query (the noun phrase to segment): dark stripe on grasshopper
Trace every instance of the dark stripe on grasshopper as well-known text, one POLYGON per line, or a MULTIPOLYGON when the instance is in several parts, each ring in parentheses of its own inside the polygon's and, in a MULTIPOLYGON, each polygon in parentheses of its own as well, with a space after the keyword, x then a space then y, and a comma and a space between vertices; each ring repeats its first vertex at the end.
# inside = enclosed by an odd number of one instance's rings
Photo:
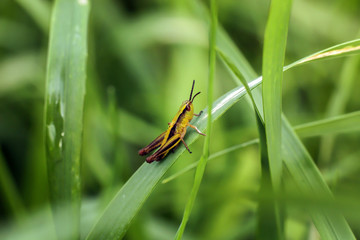
POLYGON ((169 139, 175 134, 176 128, 179 122, 182 121, 187 110, 186 111, 186 107, 185 106, 182 112, 178 117, 175 123, 171 129, 169 134, 168 139, 169 139))
POLYGON ((180 138, 180 134, 178 134, 168 139, 168 140, 163 146, 152 155, 146 158, 146 160, 149 164, 150 163, 154 161, 159 161, 165 157, 170 150, 177 146, 181 139, 180 138))
POLYGON ((160 146, 163 140, 166 133, 167 132, 164 132, 154 140, 147 146, 140 150, 139 150, 138 154, 142 156, 147 154, 160 146))

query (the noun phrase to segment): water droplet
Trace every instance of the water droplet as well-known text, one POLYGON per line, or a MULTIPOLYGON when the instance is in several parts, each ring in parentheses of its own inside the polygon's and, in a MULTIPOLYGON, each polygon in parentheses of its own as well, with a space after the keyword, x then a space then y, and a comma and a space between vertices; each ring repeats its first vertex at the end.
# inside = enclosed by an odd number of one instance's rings
POLYGON ((52 123, 48 125, 47 124, 48 134, 49 139, 52 143, 53 144, 54 144, 56 135, 56 129, 54 124, 52 123))
POLYGON ((59 148, 62 148, 62 139, 60 139, 59 144, 59 148))

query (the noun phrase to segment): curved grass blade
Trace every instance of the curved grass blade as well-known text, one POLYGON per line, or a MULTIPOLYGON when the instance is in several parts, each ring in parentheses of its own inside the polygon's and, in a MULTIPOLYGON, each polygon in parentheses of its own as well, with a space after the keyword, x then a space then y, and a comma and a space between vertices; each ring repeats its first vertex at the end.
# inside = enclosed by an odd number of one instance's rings
MULTIPOLYGON (((332 195, 320 173, 307 151, 300 141, 298 141, 298 137, 294 134, 289 124, 284 120, 286 120, 284 116, 283 118, 282 136, 284 140, 282 144, 282 156, 286 165, 293 165, 287 169, 289 169, 291 175, 302 188, 301 190, 307 194, 316 196, 317 193, 323 193, 322 197, 327 199, 331 202, 334 202, 332 195), (292 152, 284 157, 284 151, 290 151, 292 152), (300 164, 294 166, 295 161, 300 164), (290 141, 293 145, 289 144, 290 141)), ((335 210, 335 208, 331 211, 326 211, 326 209, 319 210, 312 208, 308 208, 309 215, 311 216, 315 225, 321 236, 325 239, 354 239, 354 236, 346 221, 340 212, 335 210)), ((262 99, 255 95, 254 94, 256 103, 259 107, 262 103, 262 99)), ((285 67, 283 70, 290 69, 290 67, 285 67)), ((297 66, 297 64, 292 64, 291 67, 297 66)), ((357 51, 355 47, 352 51, 357 51)), ((321 56, 328 56, 325 54, 321 56)))
POLYGON ((207 132, 205 138, 204 144, 203 153, 196 169, 193 186, 191 191, 190 196, 186 205, 181 223, 176 234, 175 239, 179 240, 182 239, 183 234, 185 230, 186 225, 189 219, 202 180, 205 169, 209 156, 209 147, 210 141, 212 120, 212 116, 211 112, 213 100, 213 88, 215 75, 216 63, 216 42, 217 20, 217 11, 216 0, 210 0, 211 22, 209 42, 209 68, 208 89, 207 93, 208 99, 208 105, 207 132))
MULTIPOLYGON (((210 155, 208 159, 208 160, 212 160, 218 157, 222 156, 226 154, 248 146, 256 144, 259 142, 258 139, 255 139, 244 143, 233 146, 220 151, 210 155)), ((198 165, 199 161, 196 162, 191 164, 184 168, 180 171, 174 174, 169 177, 165 178, 161 183, 164 184, 169 182, 180 176, 189 171, 193 169, 198 165)))
MULTIPOLYGON (((345 108, 350 98, 351 94, 356 82, 359 72, 360 55, 346 59, 339 75, 339 80, 335 82, 335 87, 331 96, 330 96, 325 114, 329 117, 334 116, 341 114, 345 112, 345 108)), ((330 161, 334 147, 335 140, 335 136, 326 136, 321 139, 319 150, 319 164, 324 165, 330 161)))
MULTIPOLYGON (((124 235, 134 217, 152 191, 169 168, 173 165, 176 160, 185 150, 184 146, 180 145, 174 153, 167 156, 165 160, 161 162, 155 162, 151 164, 145 163, 137 170, 115 196, 109 204, 93 227, 86 239, 119 239, 124 235)), ((234 104, 246 94, 244 87, 238 87, 225 94, 214 102, 212 110, 212 121, 216 120, 230 108, 234 104)), ((200 116, 192 121, 191 124, 197 126, 200 131, 206 130, 207 124, 207 119, 208 117, 207 108, 205 108, 200 116)), ((190 145, 200 136, 193 130, 189 129, 187 134, 185 140, 188 145, 190 145)), ((252 89, 260 84, 260 80, 255 80, 249 84, 250 89, 252 89)))
POLYGON ((276 203, 274 199, 274 193, 272 184, 270 176, 270 170, 266 138, 265 128, 258 108, 252 95, 252 93, 244 77, 240 71, 236 68, 234 63, 220 50, 218 51, 222 59, 230 70, 241 82, 246 89, 247 93, 250 97, 252 105, 255 110, 255 116, 259 135, 261 168, 261 184, 259 192, 259 196, 268 196, 268 198, 260 198, 259 201, 257 214, 258 230, 258 239, 281 239, 280 224, 277 220, 276 211, 276 203))
MULTIPOLYGON (((355 112, 338 116, 308 123, 299 125, 294 127, 296 134, 303 138, 310 137, 320 136, 332 134, 338 134, 351 132, 360 131, 360 125, 358 124, 360 121, 360 111, 355 112)), ((255 139, 239 144, 238 144, 220 151, 210 155, 208 160, 212 160, 216 158, 227 154, 245 147, 253 145, 259 143, 259 139, 255 139)), ((166 178, 162 182, 163 184, 167 183, 182 175, 196 167, 198 162, 196 162, 189 165, 180 171, 166 178)))
MULTIPOLYGON (((316 166, 310 155, 305 148, 286 119, 283 116, 282 134, 283 134, 282 138, 287 140, 283 141, 282 150, 282 156, 289 172, 294 179, 300 192, 306 195, 314 197, 314 199, 321 198, 328 200, 330 205, 335 203, 331 192, 320 172, 316 166)), ((355 238, 349 226, 339 210, 335 207, 331 208, 328 206, 317 205, 316 207, 305 207, 308 213, 311 217, 322 239, 355 239, 355 238)))
POLYGON ((336 57, 340 57, 352 55, 360 52, 360 39, 356 39, 351 41, 350 41, 339 44, 320 51, 316 53, 310 55, 292 63, 284 67, 284 72, 285 71, 293 67, 302 65, 303 64, 318 60, 323 60, 332 58, 336 57))
MULTIPOLYGON (((86 239, 118 239, 124 236, 132 220, 153 190, 167 171, 174 163, 179 156, 185 151, 185 147, 181 145, 173 154, 167 156, 166 161, 150 164, 144 163, 131 177, 119 191, 109 204, 93 227, 86 239)), ((240 86, 233 89, 216 100, 213 105, 212 112, 212 121, 216 120, 245 95, 246 91, 244 87, 240 86)), ((196 125, 202 131, 206 130, 207 120, 207 109, 205 108, 202 115, 191 122, 191 124, 196 125)), ((192 130, 189 130, 185 140, 189 146, 200 136, 192 130)), ((251 90, 252 90, 260 85, 262 80, 261 77, 249 82, 245 75, 247 82, 251 90)), ((342 225, 338 226, 334 231, 338 231, 338 229, 342 229, 346 222, 342 222, 342 225)), ((257 102, 256 95, 252 92, 258 108, 261 103, 257 102)), ((239 64, 243 67, 239 61, 233 59, 237 68, 239 64)), ((218 42, 218 48, 222 43, 218 42)), ((294 64, 292 67, 298 66, 294 64)), ((345 231, 348 233, 348 229, 345 231)))
POLYGON ((272 0, 270 8, 269 17, 265 31, 263 57, 263 65, 262 69, 263 75, 262 93, 264 106, 263 107, 266 136, 270 164, 271 176, 275 192, 279 191, 280 187, 282 172, 281 147, 281 134, 282 90, 283 66, 285 55, 286 43, 291 6, 291 0, 284 1, 278 0, 272 0))
POLYGON ((360 124, 359 126, 360 118, 360 111, 356 111, 351 113, 345 114, 330 118, 309 123, 299 125, 294 128, 298 135, 302 137, 318 136, 323 135, 335 134, 353 132, 360 130, 360 124))
POLYGON ((48 2, 39 0, 28 1, 24 0, 15 0, 19 3, 18 4, 22 6, 34 20, 45 34, 48 34, 49 31, 50 9, 48 2))
POLYGON ((89 11, 89 5, 86 0, 80 1, 56 0, 52 15, 46 79, 45 112, 45 138, 49 185, 50 189, 50 198, 55 219, 55 225, 59 238, 74 239, 79 238, 80 206, 80 162, 83 107, 85 90, 86 70, 87 44, 87 27, 89 11), (57 216, 61 214, 61 218, 57 216))

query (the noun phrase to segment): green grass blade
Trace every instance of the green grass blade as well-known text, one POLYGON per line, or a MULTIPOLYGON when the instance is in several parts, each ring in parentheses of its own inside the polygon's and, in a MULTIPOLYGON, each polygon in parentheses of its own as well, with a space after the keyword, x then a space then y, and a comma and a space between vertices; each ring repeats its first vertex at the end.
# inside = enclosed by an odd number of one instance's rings
POLYGON ((258 204, 257 213, 257 239, 282 239, 281 222, 277 218, 279 215, 276 201, 274 197, 274 192, 273 185, 271 180, 270 171, 270 167, 268 151, 266 137, 265 128, 263 123, 257 114, 256 120, 259 131, 260 154, 261 166, 261 175, 258 204))
POLYGON ((195 200, 203 177, 205 169, 209 156, 209 148, 211 132, 212 115, 211 110, 212 110, 213 96, 213 88, 215 75, 216 63, 216 42, 217 20, 217 13, 216 0, 210 0, 211 18, 211 22, 209 44, 209 68, 208 89, 207 93, 208 97, 208 107, 207 130, 204 144, 203 153, 196 169, 194 181, 190 196, 186 205, 183 216, 182 221, 176 234, 175 239, 181 240, 187 223, 194 205, 195 200))
POLYGON ((58 235, 68 239, 79 239, 80 191, 80 157, 81 147, 83 106, 85 90, 87 46, 87 27, 89 11, 89 5, 87 1, 79 1, 57 0, 55 3, 52 15, 46 79, 45 114, 46 121, 45 132, 45 138, 48 172, 48 176, 50 188, 50 197, 53 209, 55 213, 55 223, 58 235), (58 215, 61 207, 62 222, 57 220, 57 213, 58 215))
POLYGON ((260 148, 261 170, 262 175, 261 178, 261 184, 259 192, 259 196, 267 196, 267 198, 263 198, 259 199, 258 210, 257 214, 258 216, 258 239, 281 239, 280 227, 278 222, 276 219, 276 204, 273 197, 274 195, 273 188, 271 183, 269 163, 267 148, 266 137, 264 125, 261 116, 246 80, 240 71, 236 68, 234 63, 220 50, 218 50, 220 55, 222 59, 230 70, 244 86, 248 95, 249 95, 255 112, 256 121, 259 135, 260 143, 260 148))
POLYGON ((281 146, 281 115, 282 109, 281 105, 282 97, 282 90, 283 66, 285 54, 288 25, 291 7, 291 0, 284 1, 278 0, 273 0, 271 3, 270 10, 264 37, 263 64, 262 68, 263 74, 263 104, 265 128, 270 164, 271 175, 275 192, 279 191, 282 173, 281 146))
MULTIPOLYGON (((147 198, 163 176, 185 150, 184 146, 180 145, 174 153, 169 155, 161 162, 155 162, 151 164, 145 163, 136 171, 111 201, 91 230, 86 239, 119 239, 124 235, 134 217, 144 203, 147 198)), ((238 87, 228 92, 214 102, 212 110, 212 122, 217 119, 244 96, 246 92, 243 87, 238 87)), ((207 121, 208 115, 207 108, 205 108, 200 116, 192 120, 191 124, 197 126, 200 131, 204 131, 207 126, 207 121)), ((186 143, 190 146, 199 136, 198 133, 190 129, 185 138, 186 143)), ((260 80, 255 80, 249 84, 250 89, 252 89, 260 84, 260 80)))
MULTIPOLYGON (((281 137, 281 124, 282 102, 282 89, 283 67, 284 62, 288 27, 292 2, 291 0, 272 0, 271 2, 268 20, 266 25, 264 39, 263 62, 262 66, 263 78, 262 91, 263 107, 267 153, 262 150, 262 164, 266 166, 265 161, 268 157, 269 165, 269 172, 261 171, 264 177, 270 176, 272 184, 267 183, 265 178, 262 181, 262 186, 267 186, 269 190, 262 188, 265 193, 274 189, 275 195, 281 193, 282 166, 281 149, 282 140, 281 137)), ((260 215, 260 223, 263 227, 259 226, 259 235, 260 239, 266 239, 267 232, 273 226, 266 227, 267 220, 261 221, 262 217, 269 217, 272 213, 270 207, 265 209, 267 203, 260 201, 260 210, 264 211, 266 215, 260 215)), ((280 215, 280 206, 275 200, 273 212, 274 211, 278 237, 283 240, 283 224, 280 215)))
POLYGON ((343 133, 359 131, 360 127, 359 123, 360 121, 360 111, 350 113, 326 119, 297 126, 293 129, 302 137, 305 137, 325 135, 343 133))
POLYGON ((360 52, 360 39, 356 39, 351 41, 350 41, 339 44, 320 51, 316 53, 310 55, 292 63, 283 68, 285 69, 283 70, 287 70, 293 67, 302 65, 303 64, 319 60, 323 60, 332 58, 336 57, 340 57, 352 55, 360 52))
MULTIPOLYGON (((336 85, 327 105, 326 116, 330 117, 342 114, 345 110, 346 105, 349 101, 352 91, 356 82, 354 81, 358 78, 359 70, 360 56, 356 56, 347 59, 344 63, 342 70, 339 75, 339 80, 335 83, 336 85)), ((325 164, 329 162, 331 158, 335 141, 335 136, 326 136, 321 139, 320 147, 319 152, 319 160, 320 164, 325 164)))
POLYGON ((248 95, 249 95, 254 108, 256 110, 256 114, 260 116, 261 117, 260 113, 258 109, 251 91, 248 85, 244 76, 237 68, 235 64, 224 52, 219 49, 218 48, 218 52, 222 60, 223 60, 225 64, 228 68, 237 78, 242 84, 245 88, 248 95))
MULTIPOLYGON (((294 179, 303 185, 304 189, 310 193, 315 189, 319 192, 327 192, 323 189, 327 186, 324 180, 319 173, 318 169, 313 163, 313 161, 300 141, 292 141, 295 145, 291 147, 297 151, 292 152, 298 154, 293 156, 289 155, 284 160, 286 165, 292 165, 295 159, 302 159, 302 163, 304 166, 312 166, 306 169, 309 173, 298 171, 299 169, 294 168, 291 174, 294 179), (311 180, 320 181, 320 183, 312 183, 311 180)), ((320 211, 313 211, 313 209, 308 209, 309 213, 312 217, 320 235, 330 239, 355 239, 346 221, 340 212, 333 212, 330 214, 320 211)), ((287 127, 282 129, 286 134, 282 133, 282 136, 290 137, 297 140, 297 136, 287 127)), ((345 56, 342 51, 339 51, 334 53, 332 47, 327 50, 333 56, 339 55, 340 56, 345 56)), ((257 96, 259 95, 254 95, 255 101, 260 111, 262 103, 262 99, 257 96)), ((289 67, 284 67, 284 71, 293 67, 301 65, 303 61, 298 61, 293 64, 289 65, 289 67)), ((322 51, 321 57, 314 59, 315 60, 323 59, 328 57, 327 51, 322 51)), ((353 47, 345 53, 347 54, 358 51, 356 47, 353 47)), ((348 45, 354 46, 353 42, 348 42, 341 45, 343 48, 348 45)), ((282 143, 291 141, 291 139, 284 138, 282 143)), ((330 198, 329 201, 332 201, 331 196, 327 195, 324 197, 330 198)), ((261 81, 261 77, 257 79, 261 81)), ((285 147, 290 147, 289 144, 285 147)), ((251 79, 247 79, 248 82, 251 79)))
POLYGON ((18 3, 20 5, 25 9, 38 25, 45 34, 48 34, 49 31, 50 9, 48 2, 40 0, 26 1, 28 0, 16 0, 18 3))
MULTIPOLYGON (((296 134, 303 138, 320 136, 334 134, 348 133, 353 132, 360 131, 360 125, 358 124, 360 121, 360 110, 355 112, 338 116, 308 123, 299 125, 294 127, 296 134)), ((259 139, 255 139, 239 144, 238 144, 220 151, 210 155, 208 160, 212 160, 216 158, 227 154, 240 149, 259 143, 259 139)), ((163 184, 167 183, 171 181, 196 167, 198 162, 195 162, 182 169, 182 170, 166 178, 162 182, 163 184)))
MULTIPOLYGON (((255 140, 248 141, 244 143, 233 146, 220 151, 210 155, 208 159, 208 160, 212 160, 229 153, 248 146, 255 144, 259 142, 258 139, 253 139, 255 140)), ((180 176, 189 171, 193 169, 198 165, 199 161, 196 162, 191 164, 184 168, 180 171, 174 174, 169 177, 165 178, 162 182, 164 184, 169 182, 180 176)))
MULTIPOLYGON (((283 128, 282 133, 284 138, 282 149, 283 149, 282 156, 287 167, 291 175, 295 180, 299 189, 303 194, 314 197, 314 199, 319 198, 327 199, 331 203, 333 203, 333 195, 311 157, 297 136, 288 122, 283 117, 283 128)), ((336 207, 331 208, 318 205, 315 207, 311 207, 305 208, 311 217, 322 239, 355 239, 355 238, 350 228, 341 213, 336 207)))
POLYGON ((244 56, 238 51, 237 47, 232 41, 225 31, 221 28, 219 26, 219 30, 217 36, 217 48, 230 59, 239 71, 244 78, 248 81, 254 79, 258 76, 254 70, 253 70, 244 56))
POLYGON ((9 210, 13 216, 14 216, 17 221, 21 220, 25 213, 25 208, 23 204, 22 200, 16 187, 16 185, 12 178, 11 174, 7 166, 6 167, 6 162, 3 156, 1 149, 0 150, 0 191, 2 198, 4 206, 8 206, 9 210))

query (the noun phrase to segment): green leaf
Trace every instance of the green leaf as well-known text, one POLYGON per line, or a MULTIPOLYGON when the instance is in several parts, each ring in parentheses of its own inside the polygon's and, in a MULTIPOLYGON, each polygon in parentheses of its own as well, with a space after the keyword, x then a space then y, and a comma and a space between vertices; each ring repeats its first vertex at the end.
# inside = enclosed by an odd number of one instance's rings
POLYGON ((12 178, 11 173, 8 168, 6 164, 6 162, 3 156, 1 149, 0 150, 0 191, 4 205, 8 207, 10 209, 11 213, 16 219, 16 220, 20 221, 22 216, 26 213, 25 208, 22 201, 15 183, 12 178))
MULTIPOLYGON (((220 151, 212 154, 210 155, 208 160, 212 160, 216 158, 224 155, 242 148, 244 148, 248 146, 256 144, 259 142, 258 139, 253 139, 255 140, 248 141, 244 143, 233 146, 220 151)), ((184 168, 178 172, 166 178, 162 181, 163 184, 167 183, 182 175, 187 172, 193 169, 198 165, 198 161, 196 162, 191 164, 184 168)))
POLYGON ((300 125, 295 127, 294 130, 296 130, 297 134, 303 137, 317 136, 324 135, 351 132, 360 131, 360 111, 350 113, 322 120, 305 124, 300 125))
MULTIPOLYGON (((286 125, 282 125, 282 155, 284 162, 290 171, 291 176, 294 178, 296 183, 301 186, 303 191, 310 195, 310 196, 315 193, 324 193, 323 197, 328 199, 330 203, 333 202, 332 196, 325 182, 316 166, 304 147, 283 117, 282 123, 286 125), (288 154, 284 158, 284 152, 291 151, 292 154, 288 154), (301 164, 297 166, 293 166, 295 162, 301 164), (292 145, 289 144, 290 141, 292 145)), ((354 239, 354 236, 346 221, 340 212, 333 210, 328 212, 323 209, 319 211, 318 209, 308 208, 307 210, 320 234, 325 239, 354 239)), ((257 96, 259 95, 255 95, 255 101, 258 107, 262 105, 262 99, 257 96)), ((298 61, 297 64, 291 64, 290 67, 284 67, 284 71, 291 68, 302 64, 302 61, 298 61)), ((357 48, 353 47, 351 51, 347 52, 348 55, 352 51, 356 52, 357 48)), ((342 44, 342 48, 348 44, 353 46, 352 42, 342 44)), ((322 57, 327 58, 326 52, 322 51, 322 57)), ((344 53, 340 50, 337 54, 341 55, 344 53)), ((329 51, 333 54, 331 47, 329 51)), ((323 58, 315 58, 319 60, 323 58)))
MULTIPOLYGON (((311 157, 290 125, 284 117, 283 119, 282 133, 283 137, 282 156, 289 172, 296 182, 299 189, 303 194, 314 197, 314 199, 318 198, 327 199, 331 203, 333 203, 333 195, 311 157)), ((305 208, 311 217, 322 239, 355 239, 355 238, 349 226, 339 210, 335 207, 331 208, 327 206, 316 205, 316 207, 305 207, 305 208)))
MULTIPOLYGON (((262 171, 264 177, 269 176, 271 177, 272 186, 262 179, 262 187, 263 191, 271 191, 274 189, 275 194, 279 194, 281 190, 282 169, 283 163, 281 157, 281 147, 282 143, 281 134, 282 92, 283 65, 284 63, 288 26, 292 1, 290 0, 272 0, 271 2, 268 20, 265 30, 262 71, 263 73, 263 86, 262 90, 263 108, 265 128, 267 148, 267 154, 262 152, 262 165, 266 165, 264 161, 268 156, 269 166, 269 172, 262 171), (270 190, 264 190, 264 186, 270 188, 270 190)), ((280 204, 275 200, 273 212, 274 210, 276 224, 278 235, 277 239, 283 239, 283 225, 280 214, 280 204)), ((260 239, 268 239, 267 232, 271 227, 263 227, 259 226, 259 235, 260 239)), ((265 210, 266 206, 273 202, 266 203, 260 201, 259 209, 268 212, 264 217, 271 214, 270 205, 265 210)), ((260 214, 259 224, 266 225, 266 219, 262 219, 260 214)))
POLYGON ((276 218, 276 203, 274 199, 274 193, 270 175, 270 170, 267 146, 265 129, 259 109, 257 107, 251 91, 244 77, 240 71, 236 68, 234 63, 220 50, 218 50, 220 55, 222 59, 230 70, 244 86, 248 95, 249 95, 255 112, 256 121, 259 135, 261 168, 261 181, 259 193, 260 199, 259 199, 257 215, 258 229, 258 239, 281 239, 281 235, 279 223, 276 218))
POLYGON ((293 67, 302 65, 303 64, 318 60, 323 60, 338 57, 342 57, 352 55, 360 52, 360 39, 356 39, 351 41, 350 41, 339 44, 320 51, 316 53, 310 55, 292 63, 283 68, 285 69, 283 70, 287 70, 293 67))
MULTIPOLYGON (((355 112, 338 116, 308 123, 299 125, 294 127, 295 132, 301 137, 311 137, 335 134, 348 133, 352 132, 360 131, 360 125, 358 124, 360 121, 360 110, 355 112)), ((212 160, 216 158, 227 154, 240 149, 259 143, 259 139, 255 139, 239 144, 233 146, 212 154, 209 156, 209 160, 212 160)), ((195 162, 182 169, 182 170, 166 178, 162 182, 163 184, 167 183, 171 181, 196 167, 198 162, 195 162)))
MULTIPOLYGON (((334 116, 341 114, 345 111, 346 106, 349 101, 359 73, 360 56, 355 56, 347 59, 344 63, 340 73, 339 74, 338 81, 335 82, 335 86, 331 96, 330 97, 327 106, 326 113, 325 113, 327 117, 334 116)), ((329 162, 331 158, 334 147, 335 140, 335 136, 326 136, 321 139, 319 150, 319 164, 323 165, 329 162)))
POLYGON ((48 2, 39 0, 28 1, 24 0, 16 0, 28 13, 38 25, 44 33, 48 34, 49 29, 50 11, 50 7, 48 2))
MULTIPOLYGON (((90 232, 87 239, 119 239, 124 235, 134 217, 152 191, 169 168, 173 165, 176 160, 185 150, 184 146, 180 145, 173 154, 168 155, 162 162, 155 162, 151 164, 145 163, 137 170, 120 190, 112 200, 90 232)), ((213 105, 212 112, 212 121, 216 120, 223 114, 242 97, 247 93, 243 87, 237 87, 216 100, 213 105)), ((204 131, 206 128, 208 115, 206 107, 200 116, 192 120, 191 124, 197 126, 200 131, 204 131)), ((186 134, 185 141, 190 146, 199 136, 199 134, 190 128, 186 134)), ((251 89, 258 85, 260 82, 257 80, 249 84, 251 89)))
POLYGON ((266 135, 270 164, 271 176, 274 188, 276 192, 280 190, 280 186, 282 175, 281 144, 281 128, 282 98, 282 90, 283 67, 285 55, 286 43, 289 18, 290 18, 291 0, 281 1, 283 0, 272 0, 271 2, 269 15, 265 32, 264 40, 263 61, 262 71, 263 71, 263 106, 266 135))
POLYGON ((204 144, 203 153, 196 169, 194 181, 190 196, 186 205, 181 223, 175 237, 178 240, 182 239, 183 234, 187 223, 194 205, 195 200, 203 177, 205 169, 209 156, 209 148, 211 132, 212 114, 211 112, 213 100, 213 93, 216 64, 216 43, 217 21, 217 11, 216 0, 210 0, 211 22, 209 42, 209 68, 208 89, 207 93, 208 99, 208 105, 207 132, 205 138, 204 144))
POLYGON ((55 224, 60 238, 75 239, 79 239, 80 186, 80 159, 83 123, 83 107, 85 91, 87 47, 87 27, 89 11, 89 3, 85 0, 74 1, 62 0, 57 0, 54 6, 51 24, 46 80, 45 111, 46 124, 45 129, 45 140, 51 203, 55 214, 55 224), (62 219, 58 218, 58 214, 62 214, 62 219))
MULTIPOLYGON (((312 167, 307 169, 308 173, 300 171, 298 168, 293 168, 290 173, 296 180, 298 184, 303 185, 305 191, 311 195, 315 191, 327 193, 324 186, 327 186, 324 180, 321 176, 316 166, 311 164, 313 161, 300 141, 292 141, 295 145, 291 147, 297 150, 293 152, 294 156, 289 155, 284 160, 286 165, 290 165, 293 163, 293 159, 303 158, 302 164, 312 167), (312 183, 311 180, 320 181, 320 183, 312 183)), ((339 235, 341 239, 354 239, 354 236, 346 221, 340 212, 336 212, 334 211, 330 214, 321 211, 317 211, 309 208, 308 211, 312 217, 315 225, 320 233, 325 239, 338 239, 339 235)), ((344 56, 358 51, 359 42, 355 41, 351 41, 336 46, 320 52, 321 53, 319 57, 313 58, 314 54, 302 60, 283 68, 284 71, 296 66, 298 66, 308 61, 313 60, 325 59, 330 56, 334 57, 338 55, 340 56, 344 56), (333 49, 345 49, 347 50, 335 51, 333 49)), ((290 132, 289 126, 284 127, 281 130, 285 132, 287 137, 295 139, 298 137, 292 132, 290 132)), ((240 71, 246 66, 241 64, 244 59, 233 57, 236 59, 233 59, 240 71)), ((260 96, 253 93, 254 98, 259 110, 262 105, 262 100, 260 96)), ((227 54, 235 56, 234 52, 228 53, 226 49, 219 48, 227 54)), ((325 198, 329 198, 330 203, 333 200, 331 194, 327 195, 325 193, 325 198)), ((283 144, 291 139, 283 138, 283 144)), ((244 69, 247 73, 252 71, 244 69)), ((251 81, 251 79, 247 79, 247 81, 251 81)), ((283 132, 281 136, 285 136, 283 132)))

